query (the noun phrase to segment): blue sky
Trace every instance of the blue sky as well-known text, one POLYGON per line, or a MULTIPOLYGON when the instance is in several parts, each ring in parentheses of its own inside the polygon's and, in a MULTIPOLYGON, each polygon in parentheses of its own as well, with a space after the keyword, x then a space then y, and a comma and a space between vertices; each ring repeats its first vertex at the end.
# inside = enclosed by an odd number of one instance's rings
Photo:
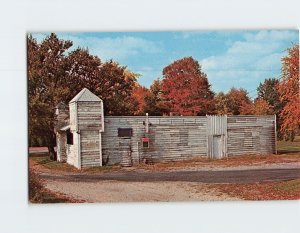
MULTIPOLYGON (((226 92, 232 87, 243 88, 247 89, 251 97, 256 97, 256 87, 266 78, 274 77, 279 79, 281 67, 281 58, 287 54, 286 49, 294 44, 299 42, 299 35, 298 30, 255 30, 247 31, 199 31, 155 32, 116 32, 76 33, 67 33, 57 32, 59 38, 74 41, 73 48, 81 47, 88 48, 91 54, 96 55, 103 61, 112 59, 127 67, 132 71, 140 74, 139 83, 147 87, 151 85, 154 79, 161 78, 163 68, 174 61, 190 55, 195 59, 199 61, 203 71, 207 74, 209 82, 212 84, 213 91, 217 92, 221 91, 226 92)), ((40 41, 50 33, 32 33, 34 37, 40 41)))

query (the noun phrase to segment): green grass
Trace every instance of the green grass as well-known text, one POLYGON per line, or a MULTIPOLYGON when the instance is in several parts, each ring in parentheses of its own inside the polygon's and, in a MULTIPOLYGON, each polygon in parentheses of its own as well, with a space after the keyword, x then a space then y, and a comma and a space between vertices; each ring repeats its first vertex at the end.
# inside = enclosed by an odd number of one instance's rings
POLYGON ((43 166, 46 168, 53 170, 68 171, 78 171, 74 167, 66 163, 58 162, 59 161, 54 161, 50 159, 48 153, 40 153, 38 154, 30 155, 30 158, 34 161, 43 166))
POLYGON ((106 172, 120 169, 120 166, 113 166, 109 165, 101 166, 103 167, 98 166, 87 168, 85 168, 81 170, 79 170, 69 164, 51 160, 49 157, 48 153, 37 153, 35 154, 31 154, 30 157, 32 160, 46 168, 53 170, 70 172, 74 171, 79 172, 95 173, 102 172, 106 172))
POLYGON ((289 141, 278 141, 277 143, 277 147, 278 153, 282 154, 285 153, 300 153, 300 136, 296 136, 295 140, 293 142, 289 141))
POLYGON ((277 191, 282 191, 290 193, 299 193, 300 191, 300 179, 295 179, 297 180, 293 180, 281 183, 274 186, 274 189, 277 191))

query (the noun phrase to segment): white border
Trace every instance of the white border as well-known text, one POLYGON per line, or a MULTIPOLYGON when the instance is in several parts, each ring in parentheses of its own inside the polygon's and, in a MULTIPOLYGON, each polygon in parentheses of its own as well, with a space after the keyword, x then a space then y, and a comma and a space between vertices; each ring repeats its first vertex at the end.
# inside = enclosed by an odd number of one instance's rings
POLYGON ((26 31, 145 31, 219 29, 244 29, 299 28, 300 24, 299 1, 285 0, 248 1, 232 0, 227 1, 217 0, 187 0, 183 1, 165 0, 154 0, 150 1, 132 0, 89 1, 77 0, 36 0, 18 1, 14 0, 6 1, 2 0, 0 18, 1 27, 0 46, 0 68, 1 133, 0 206, 1 232, 45 232, 70 232, 74 233, 91 232, 142 232, 146 233, 163 232, 232 232, 261 232, 299 232, 300 201, 262 202, 239 202, 187 203, 108 204, 28 205, 27 200, 27 110, 26 93, 27 89, 26 76, 26 31))

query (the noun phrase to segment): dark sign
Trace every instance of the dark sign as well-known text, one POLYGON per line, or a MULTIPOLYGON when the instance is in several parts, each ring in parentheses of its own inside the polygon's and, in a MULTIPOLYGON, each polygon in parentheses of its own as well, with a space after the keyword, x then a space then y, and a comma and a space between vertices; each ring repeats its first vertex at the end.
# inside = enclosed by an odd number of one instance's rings
POLYGON ((118 128, 118 137, 132 137, 133 132, 132 128, 118 128))

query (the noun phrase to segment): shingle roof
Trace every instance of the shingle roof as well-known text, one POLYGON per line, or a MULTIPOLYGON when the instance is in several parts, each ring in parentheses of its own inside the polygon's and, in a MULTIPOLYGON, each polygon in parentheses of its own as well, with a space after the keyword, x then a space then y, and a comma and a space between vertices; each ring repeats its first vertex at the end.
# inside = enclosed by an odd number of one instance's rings
POLYGON ((95 101, 100 102, 102 101, 99 97, 94 94, 89 90, 86 88, 82 89, 69 103, 75 102, 88 101, 95 101))

